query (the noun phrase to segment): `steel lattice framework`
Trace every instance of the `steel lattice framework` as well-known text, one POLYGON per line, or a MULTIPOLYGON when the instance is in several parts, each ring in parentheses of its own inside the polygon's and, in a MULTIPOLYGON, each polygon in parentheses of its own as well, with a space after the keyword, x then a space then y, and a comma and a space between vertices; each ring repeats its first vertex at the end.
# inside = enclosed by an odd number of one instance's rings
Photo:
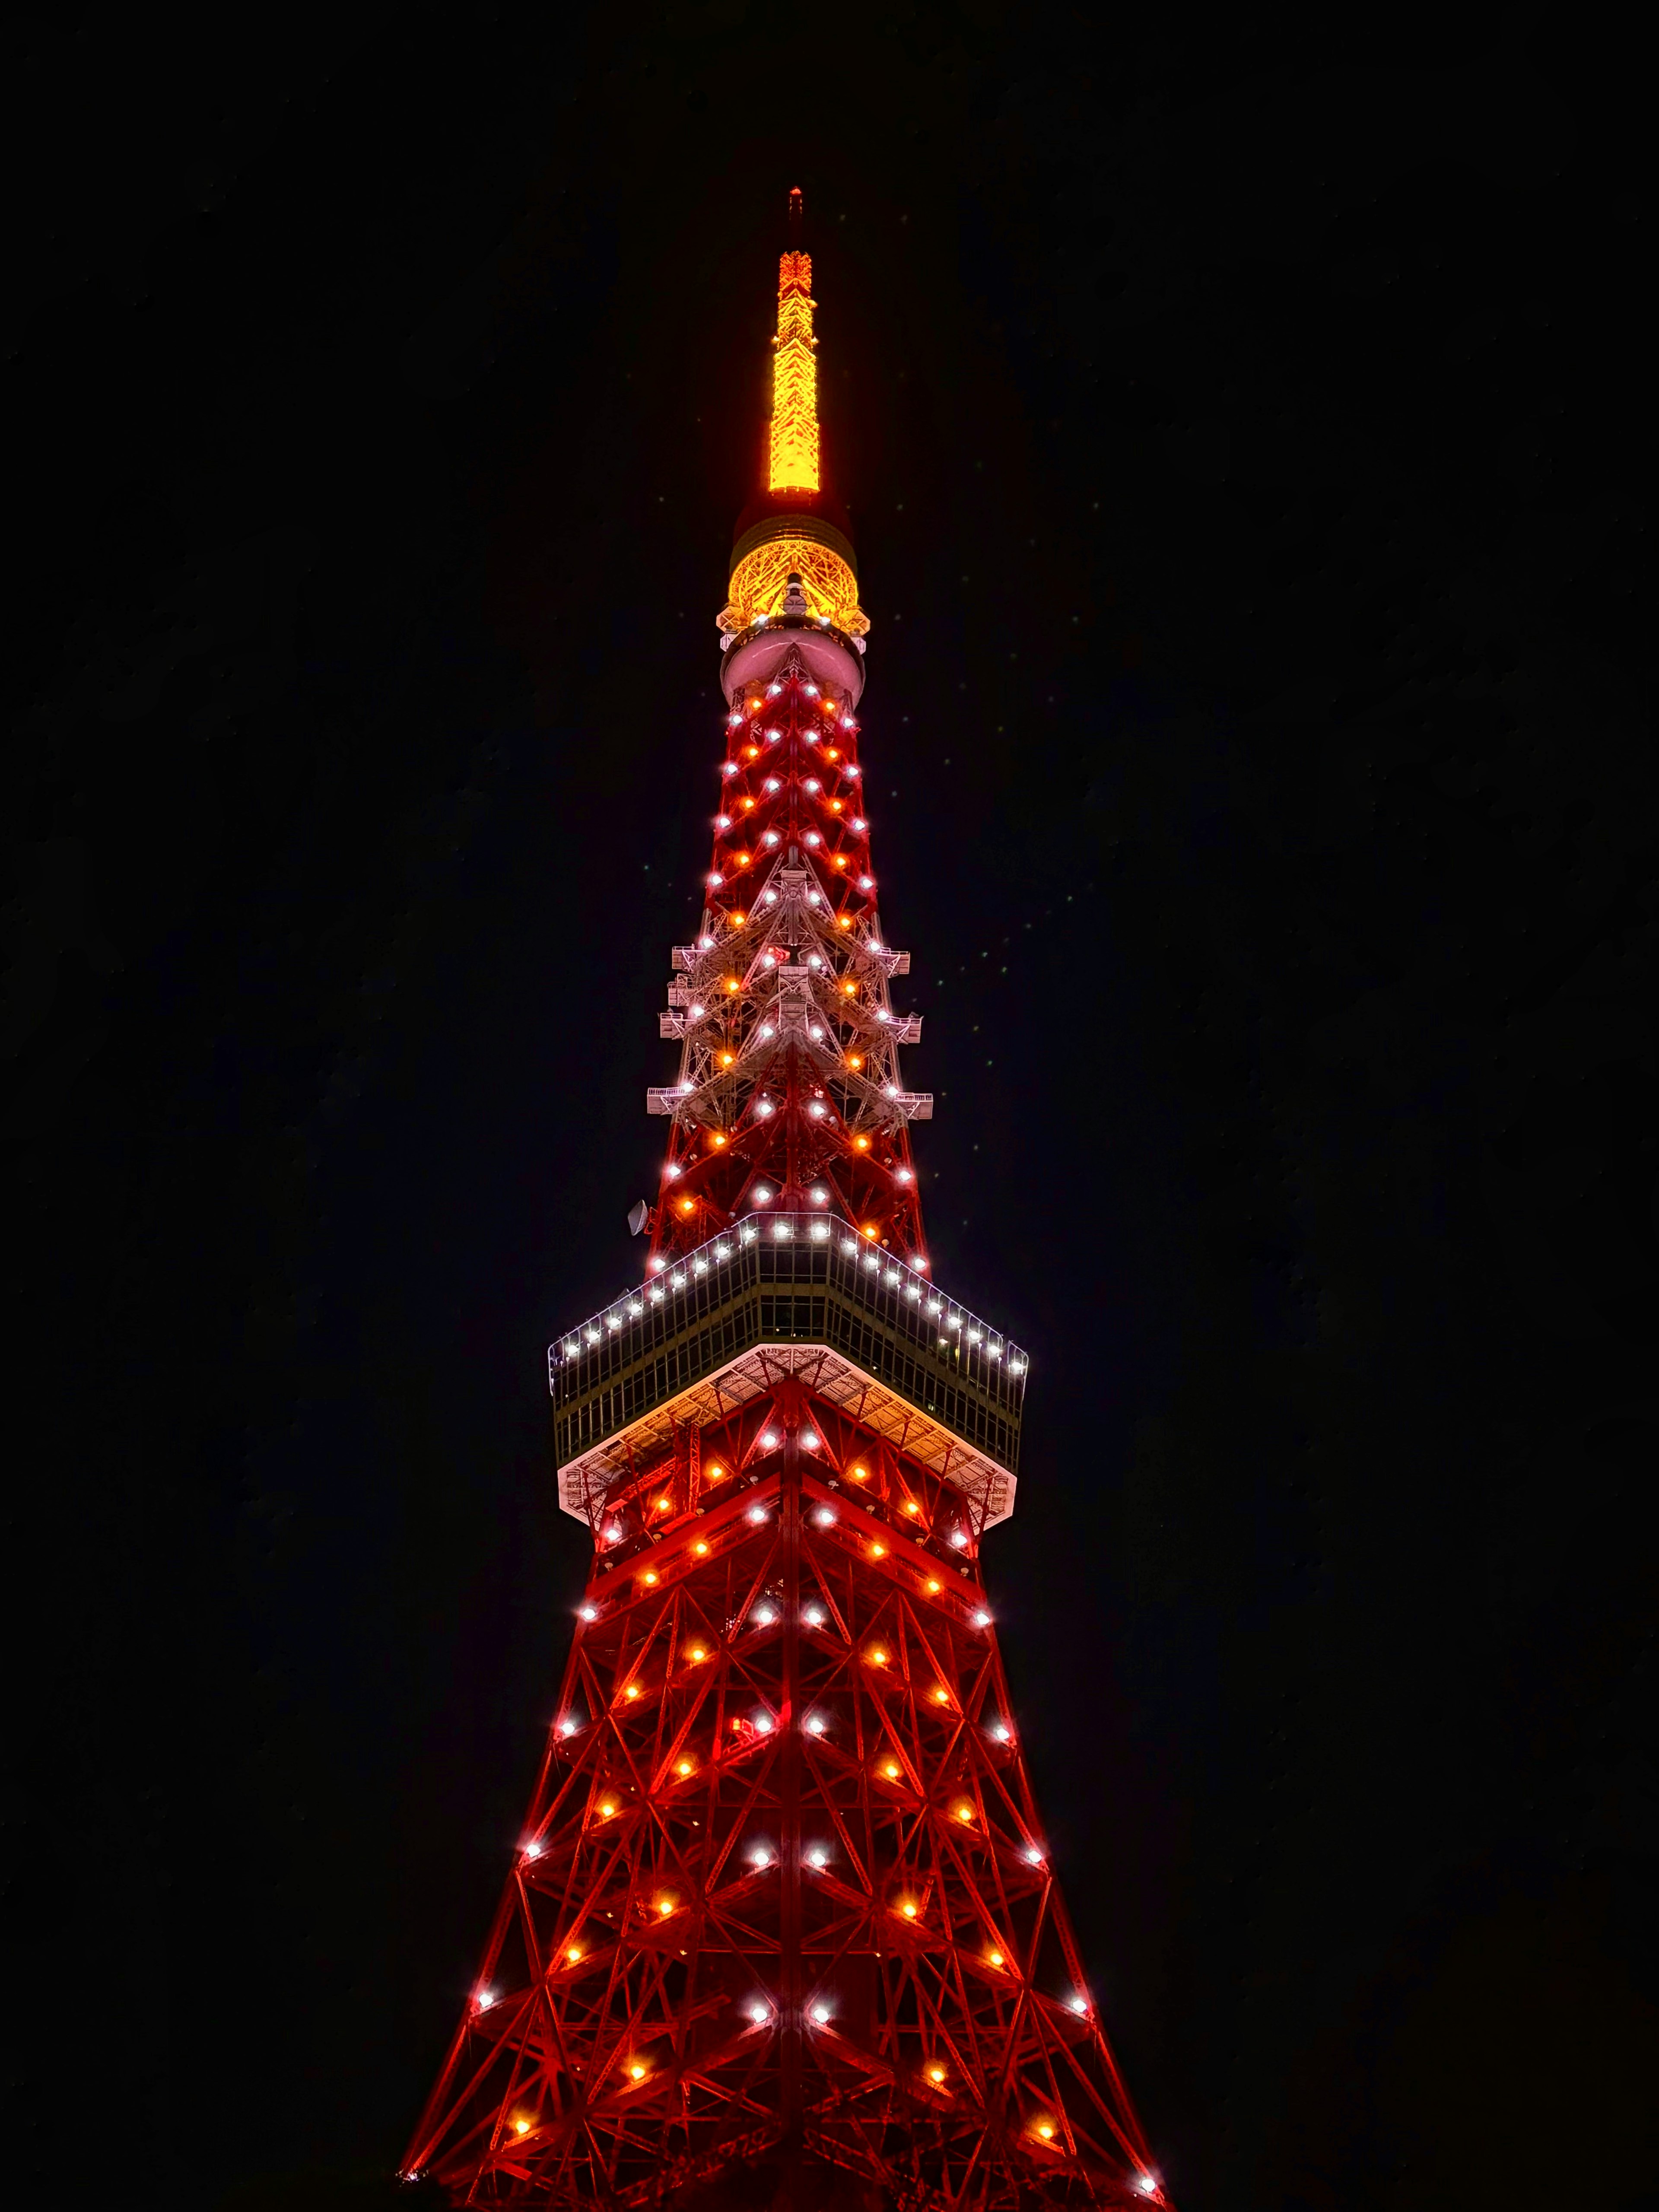
POLYGON ((934 1283, 925 1252, 908 1127, 931 1103, 902 1086, 896 1048, 920 1030, 888 997, 907 965, 880 931, 857 760, 862 642, 812 613, 794 586, 791 604, 726 641, 727 739, 717 834, 697 941, 678 950, 663 1034, 682 1042, 680 1079, 648 1097, 672 1123, 645 1282, 549 1349, 562 1504, 592 1528, 595 1559, 544 1759, 475 1989, 404 2162, 468 2206, 855 2207, 862 2212, 1000 2212, 1165 2202, 1094 2008, 1043 1839, 980 1574, 982 1537, 1012 1510, 1026 1356, 934 1283))

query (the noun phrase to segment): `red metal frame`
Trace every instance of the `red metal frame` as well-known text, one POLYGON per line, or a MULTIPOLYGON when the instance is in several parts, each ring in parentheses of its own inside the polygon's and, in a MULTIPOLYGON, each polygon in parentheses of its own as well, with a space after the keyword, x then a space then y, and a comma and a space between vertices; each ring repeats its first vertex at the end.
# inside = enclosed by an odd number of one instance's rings
POLYGON ((641 1533, 596 1560, 544 1765, 472 2000, 410 2148, 405 2171, 435 2174, 465 2205, 645 2204, 757 2159, 835 2166, 914 2207, 1161 2203, 1145 2143, 1097 2020, 1043 1842, 977 1567, 978 1532, 960 1492, 814 1393, 794 1351, 778 1357, 775 1388, 636 1478, 641 1533))

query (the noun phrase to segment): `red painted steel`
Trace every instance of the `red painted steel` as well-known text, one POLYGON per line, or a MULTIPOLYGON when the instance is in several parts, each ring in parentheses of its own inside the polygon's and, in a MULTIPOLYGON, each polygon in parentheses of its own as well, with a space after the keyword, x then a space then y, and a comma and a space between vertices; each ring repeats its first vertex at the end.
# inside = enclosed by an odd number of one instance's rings
POLYGON ((902 2206, 995 2207, 1161 2203, 1143 2139, 1097 2021, 1042 1836, 961 1494, 783 1371, 773 1389, 724 1423, 690 1434, 634 1485, 645 1526, 623 1557, 596 1561, 544 1761, 471 2002, 410 2148, 406 2171, 434 2173, 467 2206, 726 2203, 735 2166, 746 2173, 744 2202, 902 2206))
MULTIPOLYGON (((800 2207, 800 2212, 1006 2212, 1164 2202, 1094 2008, 1042 1838, 981 1583, 973 1504, 919 1458, 816 1394, 801 1345, 771 1353, 761 1395, 701 1427, 655 1425, 655 1462, 640 1466, 641 1424, 592 1516, 605 1522, 544 1764, 472 1996, 404 2161, 468 2207, 800 2207)), ((684 1039, 683 1082, 652 1099, 672 1123, 649 1264, 662 1268, 762 1205, 823 1218, 916 1267, 927 1266, 907 1123, 931 1104, 902 1091, 892 1045, 916 1034, 885 995, 903 964, 879 936, 851 686, 827 681, 784 635, 768 682, 733 691, 700 942, 684 950, 662 1033, 684 1039)))

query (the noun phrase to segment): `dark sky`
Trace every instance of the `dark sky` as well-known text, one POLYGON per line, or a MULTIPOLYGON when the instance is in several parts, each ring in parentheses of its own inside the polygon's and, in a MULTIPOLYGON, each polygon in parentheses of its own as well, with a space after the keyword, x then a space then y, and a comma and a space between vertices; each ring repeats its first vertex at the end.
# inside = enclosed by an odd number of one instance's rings
POLYGON ((6 1219, 21 1260, 13 1424, 21 1972, 11 2013, 30 2045, 6 2162, 44 2203, 376 2207, 451 2026, 501 1883, 563 1658, 586 1540, 555 1510, 542 1347, 638 1270, 623 1216, 653 1183, 666 951, 695 920, 720 748, 714 618, 757 447, 783 193, 805 188, 831 466, 854 513, 872 632, 864 742, 885 915, 927 1030, 906 1068, 939 1103, 917 1143, 937 1277, 1033 1350, 1018 1512, 987 1557, 1028 1747, 1103 2014, 1182 2212, 1431 2212, 1514 2203, 1636 2207, 1659 2177, 1654 1562, 1641 1502, 1655 1481, 1659 779, 1644 716, 1649 294, 1638 57, 1577 9, 1233 14, 913 6, 829 17, 714 0, 665 9, 46 10, 13 64, 9 415, 24 465, 12 501, 6 1219))

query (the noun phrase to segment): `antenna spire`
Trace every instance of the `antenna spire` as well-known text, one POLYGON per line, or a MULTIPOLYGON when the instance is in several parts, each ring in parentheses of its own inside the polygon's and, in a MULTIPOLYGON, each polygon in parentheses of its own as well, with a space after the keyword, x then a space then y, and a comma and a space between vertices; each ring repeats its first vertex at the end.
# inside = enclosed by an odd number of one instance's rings
POLYGON ((799 251, 804 209, 803 193, 799 187, 791 189, 788 198, 788 237, 790 250, 799 251))

